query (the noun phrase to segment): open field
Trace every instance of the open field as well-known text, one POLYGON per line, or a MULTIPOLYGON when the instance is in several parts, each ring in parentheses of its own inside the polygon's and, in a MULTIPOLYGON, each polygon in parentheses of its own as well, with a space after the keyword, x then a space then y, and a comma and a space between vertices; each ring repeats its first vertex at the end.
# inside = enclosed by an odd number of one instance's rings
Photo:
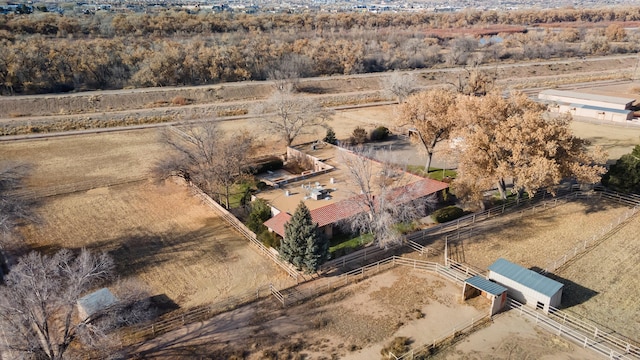
MULTIPOLYGON (((118 275, 122 277, 135 276, 149 285, 152 294, 164 294, 181 306, 194 306, 250 290, 270 282, 283 286, 289 283, 289 279, 273 263, 250 248, 248 241, 229 227, 214 211, 190 195, 185 187, 171 183, 157 185, 147 180, 139 180, 132 183, 113 186, 100 186, 91 190, 38 199, 36 212, 42 220, 42 225, 31 225, 21 229, 26 244, 34 249, 51 250, 62 247, 74 248, 87 247, 111 252, 117 264, 118 275)), ((31 141, 22 141, 0 144, 1 159, 25 162, 32 165, 33 170, 26 186, 37 193, 45 188, 77 183, 114 184, 147 177, 150 168, 161 155, 164 149, 158 139, 158 129, 65 137, 31 141)))
POLYGON ((617 333, 640 344, 640 303, 638 299, 638 290, 640 286, 640 240, 637 236, 640 232, 640 220, 637 214, 625 226, 590 251, 563 266, 556 274, 561 279, 568 279, 575 284, 569 283, 563 292, 563 306, 568 307, 568 311, 591 320, 600 327, 613 329, 617 333))
POLYGON ((26 184, 27 187, 34 189, 65 184, 92 181, 100 182, 107 184, 146 176, 156 160, 162 156, 164 149, 159 139, 159 131, 154 129, 127 132, 92 134, 36 140, 8 142, 0 143, 0 159, 24 162, 32 166, 32 172, 26 184))
POLYGON ((138 183, 95 189, 84 192, 48 198, 35 210, 45 223, 41 226, 31 225, 21 230, 26 242, 32 249, 48 251, 62 247, 76 249, 83 247, 110 252, 116 263, 118 276, 138 278, 148 285, 153 295, 164 294, 180 306, 189 307, 203 304, 255 289, 260 286, 271 282, 280 286, 289 285, 291 280, 277 266, 250 247, 247 240, 237 233, 211 209, 194 198, 185 187, 169 182, 163 185, 155 185, 144 181, 138 183))
POLYGON ((530 210, 527 214, 513 213, 498 217, 485 224, 479 223, 472 237, 449 241, 449 257, 457 261, 466 263, 484 270, 500 256, 527 268, 536 267, 543 269, 549 264, 585 240, 591 239, 594 234, 599 233, 626 212, 630 208, 604 200, 595 199, 574 201, 532 214, 530 210))

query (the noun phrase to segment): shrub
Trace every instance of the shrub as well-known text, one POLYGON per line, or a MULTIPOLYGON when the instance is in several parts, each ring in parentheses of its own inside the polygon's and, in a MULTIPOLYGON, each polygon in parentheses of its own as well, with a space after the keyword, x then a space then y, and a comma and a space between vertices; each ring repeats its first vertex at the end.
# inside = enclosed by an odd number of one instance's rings
POLYGON ((280 248, 280 240, 275 232, 271 232, 267 229, 266 228, 256 236, 261 243, 267 247, 272 247, 276 249, 280 248))
POLYGON ((397 356, 402 355, 409 351, 410 347, 409 346, 411 342, 409 338, 400 336, 402 337, 397 337, 393 339, 391 343, 384 347, 380 352, 383 357, 383 359, 387 359, 390 352, 397 356))
POLYGON ((464 215, 464 210, 458 207, 454 206, 448 206, 437 210, 433 212, 431 216, 433 220, 439 223, 442 223, 457 219, 464 215))
POLYGON ((359 126, 353 130, 352 136, 353 140, 353 145, 366 143, 367 139, 367 133, 365 129, 359 126))
POLYGON ((267 202, 263 199, 257 199, 251 203, 251 208, 246 225, 250 229, 257 234, 267 229, 263 224, 263 223, 271 217, 271 209, 267 202))
POLYGON ((336 135, 334 131, 331 127, 328 127, 326 132, 326 136, 324 137, 323 141, 329 144, 335 145, 337 144, 337 140, 336 135))
POLYGON ((370 137, 371 141, 381 141, 387 139, 390 133, 388 128, 387 128, 383 126, 380 126, 375 129, 371 131, 370 137))
POLYGON ((189 100, 182 96, 176 96, 171 100, 171 104, 175 105, 184 106, 182 105, 187 105, 191 102, 189 100))
POLYGON ((264 181, 260 181, 256 183, 256 188, 261 191, 267 188, 268 186, 264 181))

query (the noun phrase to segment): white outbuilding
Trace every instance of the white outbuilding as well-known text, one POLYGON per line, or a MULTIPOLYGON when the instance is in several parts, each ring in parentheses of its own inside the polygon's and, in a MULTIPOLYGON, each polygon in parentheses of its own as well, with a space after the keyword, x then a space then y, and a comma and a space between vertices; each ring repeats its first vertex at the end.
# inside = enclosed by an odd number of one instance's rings
POLYGON ((551 307, 560 307, 563 284, 547 277, 501 258, 489 266, 489 279, 507 288, 507 294, 515 300, 533 307, 543 310, 548 313, 551 307))
POLYGON ((636 99, 609 96, 594 94, 550 89, 542 91, 538 94, 538 99, 550 102, 569 104, 578 104, 603 108, 623 110, 629 110, 636 99))

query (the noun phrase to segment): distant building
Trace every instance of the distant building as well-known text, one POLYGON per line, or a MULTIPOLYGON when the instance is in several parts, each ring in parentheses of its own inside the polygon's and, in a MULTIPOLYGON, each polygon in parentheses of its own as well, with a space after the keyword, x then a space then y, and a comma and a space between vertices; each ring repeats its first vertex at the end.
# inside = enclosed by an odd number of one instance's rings
POLYGON ((631 108, 636 99, 607 96, 569 91, 551 90, 545 90, 539 93, 538 98, 550 103, 549 111, 560 113, 568 113, 572 115, 591 118, 606 121, 616 121, 620 122, 632 120, 634 118, 634 114, 631 108))

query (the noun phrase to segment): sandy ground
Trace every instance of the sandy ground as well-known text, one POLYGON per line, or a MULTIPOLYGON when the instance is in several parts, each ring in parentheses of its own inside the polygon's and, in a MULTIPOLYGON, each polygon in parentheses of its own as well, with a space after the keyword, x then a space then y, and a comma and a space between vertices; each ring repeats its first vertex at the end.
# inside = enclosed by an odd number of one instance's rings
POLYGON ((468 360, 515 359, 574 360, 601 359, 600 355, 590 350, 581 347, 562 338, 552 334, 542 329, 529 320, 521 317, 512 312, 506 312, 494 318, 490 326, 475 332, 450 348, 432 357, 435 360, 447 359, 468 360))
POLYGON ((429 342, 449 331, 458 324, 480 317, 488 311, 487 304, 473 306, 459 303, 460 288, 434 274, 405 268, 396 268, 359 283, 348 286, 300 305, 278 310, 269 301, 229 312, 202 323, 194 324, 152 340, 137 349, 146 358, 162 358, 187 359, 195 355, 208 354, 209 358, 224 358, 232 354, 241 354, 247 359, 277 358, 288 358, 285 356, 298 356, 293 358, 316 359, 338 358, 343 359, 375 359, 380 357, 380 350, 395 336, 410 336, 416 346, 429 342))

